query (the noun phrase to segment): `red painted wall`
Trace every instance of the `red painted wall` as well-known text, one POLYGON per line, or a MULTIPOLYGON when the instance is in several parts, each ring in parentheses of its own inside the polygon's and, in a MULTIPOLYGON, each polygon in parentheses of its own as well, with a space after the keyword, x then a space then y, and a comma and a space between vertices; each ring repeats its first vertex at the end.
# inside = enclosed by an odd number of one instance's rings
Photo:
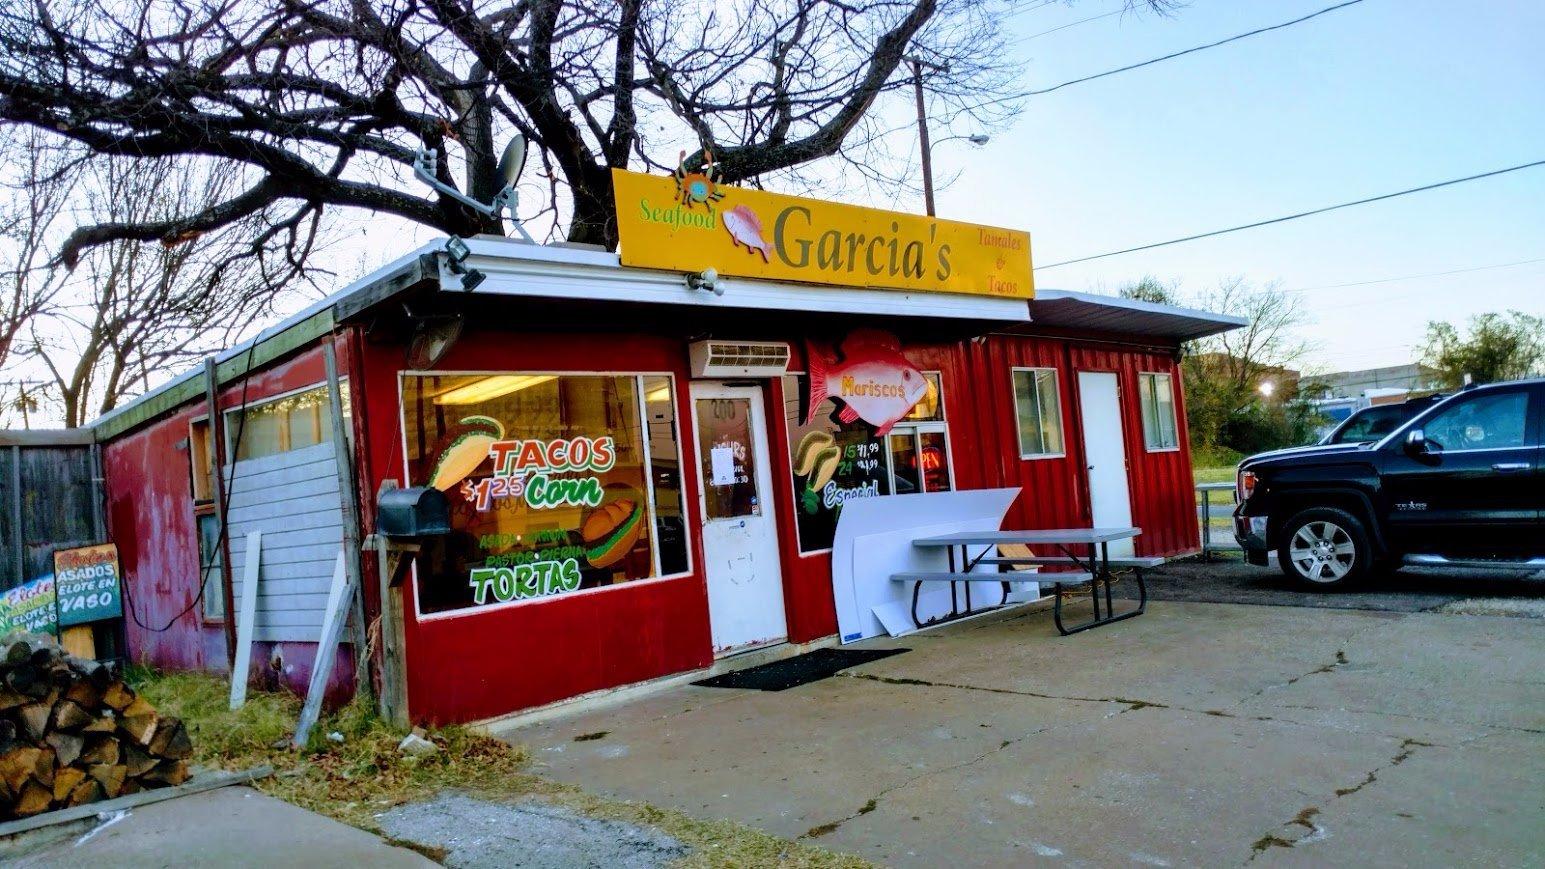
MULTIPOLYGON (((202 400, 104 444, 102 449, 108 526, 112 541, 118 545, 125 582, 125 621, 129 656, 137 662, 172 670, 202 670, 225 674, 230 672, 224 632, 220 622, 205 623, 195 599, 199 590, 199 561, 188 447, 189 424, 208 410, 202 400)), ((315 643, 255 643, 252 656, 256 683, 270 687, 285 687, 304 694, 309 684, 315 643), (276 672, 267 665, 277 651, 284 665, 276 672)), ((251 402, 326 381, 319 346, 252 375, 246 387, 246 401, 251 402)), ((353 667, 348 646, 342 648, 328 688, 329 703, 352 695, 353 667)), ((222 410, 242 404, 242 386, 238 383, 220 393, 222 410)))
MULTIPOLYGON (((962 489, 1014 486, 1023 489, 1004 520, 1004 528, 1088 527, 1091 519, 1076 382, 1077 370, 1116 371, 1120 387, 1134 524, 1144 530, 1134 543, 1137 554, 1169 557, 1196 552, 1200 545, 1194 507, 1189 446, 1178 366, 1169 350, 1149 350, 1131 344, 1081 343, 1069 338, 992 335, 980 340, 944 345, 907 347, 904 354, 921 369, 941 371, 955 486, 962 489), (1058 371, 1065 449, 1062 457, 1020 459, 1011 374, 1014 367, 1054 368, 1058 371), (1137 380, 1139 371, 1169 373, 1175 377, 1180 450, 1148 453, 1143 442, 1137 380)), ((778 454, 774 477, 782 528, 782 554, 792 642, 806 642, 837 632, 829 553, 800 556, 791 523, 792 502, 787 431, 781 412, 770 412, 778 454)))
MULTIPOLYGON (((589 692, 707 666, 713 661, 700 539, 691 538, 693 574, 681 578, 627 583, 602 590, 447 616, 417 618, 412 578, 406 582, 404 627, 410 714, 417 721, 433 724, 487 718, 589 692)), ((683 483, 689 529, 699 527, 699 514, 694 435, 691 431, 686 347, 681 340, 635 335, 558 335, 468 330, 436 368, 443 371, 670 372, 676 375, 676 411, 684 466, 683 483)), ((364 344, 361 352, 363 388, 357 395, 368 430, 365 479, 372 494, 385 478, 405 485, 398 375, 405 357, 402 344, 364 344)))
MULTIPOLYGON (((1148 454, 1143 446, 1137 382, 1138 371, 1164 371, 1180 377, 1170 352, 1064 338, 996 335, 958 344, 910 345, 905 353, 920 369, 941 371, 956 487, 1022 486, 1004 526, 1023 528, 1088 525, 1089 514, 1076 389, 1076 370, 1115 370, 1121 386, 1134 521, 1145 532, 1135 543, 1140 554, 1172 555, 1195 551, 1197 541, 1183 405, 1179 406, 1181 450, 1148 454), (1057 458, 1019 459, 1010 369, 1017 366, 1057 369, 1067 454, 1057 458)), ((708 666, 713 661, 700 537, 692 534, 692 575, 450 616, 418 618, 411 579, 406 586, 405 648, 410 714, 418 722, 433 724, 488 718, 590 692, 708 666)), ((202 402, 105 446, 110 521, 141 622, 163 626, 193 599, 197 585, 197 554, 186 449, 176 449, 202 402)), ((638 334, 531 334, 470 328, 437 368, 444 371, 674 372, 688 528, 700 527, 694 433, 690 424, 686 341, 638 334)), ((351 328, 338 339, 340 365, 351 378, 364 533, 373 527, 374 495, 383 479, 405 484, 399 384, 406 348, 399 342, 373 343, 351 328)), ((764 382, 790 641, 805 642, 836 633, 828 554, 799 555, 794 528, 792 484, 781 380, 764 382)), ((130 653, 157 666, 226 671, 224 640, 219 625, 201 625, 195 608, 162 634, 129 623, 130 653)), ((321 351, 311 349, 251 378, 248 401, 323 381, 321 351)), ((275 680, 304 691, 313 646, 287 643, 281 650, 294 671, 275 680)), ((374 565, 365 557, 367 612, 378 613, 374 565)), ((334 692, 348 689, 353 670, 345 655, 334 674, 334 692)), ((804 368, 800 336, 787 336, 796 346, 794 367, 804 368)), ((225 390, 222 407, 240 403, 239 389, 225 390)), ((266 661, 270 650, 261 649, 253 660, 266 661)))

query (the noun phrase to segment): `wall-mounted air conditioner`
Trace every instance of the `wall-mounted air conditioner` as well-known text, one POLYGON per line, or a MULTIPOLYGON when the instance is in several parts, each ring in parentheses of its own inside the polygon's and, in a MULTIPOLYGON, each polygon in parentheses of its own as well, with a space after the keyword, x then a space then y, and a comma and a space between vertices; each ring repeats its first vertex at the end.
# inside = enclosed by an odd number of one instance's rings
POLYGON ((705 340, 692 343, 689 348, 692 377, 697 378, 767 377, 781 376, 788 370, 791 354, 790 345, 782 342, 762 342, 705 340))

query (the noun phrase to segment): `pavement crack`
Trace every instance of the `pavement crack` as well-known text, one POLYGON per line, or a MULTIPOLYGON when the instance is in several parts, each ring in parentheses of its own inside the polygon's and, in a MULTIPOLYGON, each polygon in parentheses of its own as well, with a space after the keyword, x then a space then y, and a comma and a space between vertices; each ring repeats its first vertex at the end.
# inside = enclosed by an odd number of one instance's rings
POLYGON ((843 672, 836 675, 840 677, 871 681, 894 685, 931 687, 977 691, 998 694, 1074 702, 1101 703, 1113 703, 1128 706, 1121 712, 1128 712, 1146 708, 1171 709, 1169 704, 1117 696, 1107 697, 1093 697, 1058 695, 1014 689, 926 680, 907 677, 893 677, 864 673, 843 672))
POLYGON ((1401 743, 1399 752, 1386 764, 1368 772, 1362 781, 1353 786, 1336 790, 1334 795, 1338 798, 1354 794, 1377 781, 1379 773, 1399 765, 1403 763, 1413 755, 1416 748, 1421 747, 1432 747, 1433 743, 1423 741, 1411 738, 1404 738, 1401 743))
POLYGON ((856 811, 842 818, 814 826, 796 838, 803 840, 820 838, 832 833, 848 822, 875 811, 880 801, 927 778, 955 771, 978 763, 1007 749, 1018 742, 1062 728, 1078 726, 1084 722, 1069 722, 1061 724, 1038 728, 1000 742, 997 747, 982 752, 966 760, 921 772, 879 791, 856 811))
MULTIPOLYGON (((1250 863, 1266 852, 1274 848, 1291 848, 1321 840, 1328 836, 1328 831, 1313 820, 1323 812, 1318 806, 1310 806, 1303 809, 1276 832, 1268 832, 1251 844, 1251 855, 1246 864, 1250 863)), ((1352 786, 1336 789, 1333 798, 1338 799, 1355 794, 1378 781, 1380 774, 1401 764, 1413 756, 1417 748, 1433 747, 1433 743, 1407 737, 1402 739, 1398 751, 1390 760, 1366 773, 1362 780, 1352 786)))

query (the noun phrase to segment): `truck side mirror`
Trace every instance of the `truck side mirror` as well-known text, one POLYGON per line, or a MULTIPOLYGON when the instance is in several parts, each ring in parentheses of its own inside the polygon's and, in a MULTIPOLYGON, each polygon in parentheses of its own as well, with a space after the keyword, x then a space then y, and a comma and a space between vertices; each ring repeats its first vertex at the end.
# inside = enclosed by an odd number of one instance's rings
POLYGON ((1425 455, 1432 451, 1430 446, 1425 436, 1424 430, 1418 428, 1410 431, 1406 436, 1404 442, 1404 449, 1407 454, 1413 456, 1425 455))

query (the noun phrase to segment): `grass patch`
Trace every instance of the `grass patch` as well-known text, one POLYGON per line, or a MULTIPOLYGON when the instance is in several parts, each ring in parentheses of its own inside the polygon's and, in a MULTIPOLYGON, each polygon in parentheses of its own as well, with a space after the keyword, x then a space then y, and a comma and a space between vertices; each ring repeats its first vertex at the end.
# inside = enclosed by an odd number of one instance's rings
POLYGON ((655 827, 692 847, 693 851, 678 864, 685 867, 778 866, 794 869, 846 869, 873 865, 859 858, 785 840, 733 822, 707 821, 644 803, 604 799, 525 771, 529 758, 526 750, 460 726, 445 727, 427 735, 442 750, 420 757, 402 754, 396 749, 405 732, 378 718, 373 708, 359 701, 322 718, 303 752, 289 748, 302 700, 292 694, 250 690, 244 707, 229 711, 229 682, 203 673, 165 673, 131 667, 126 677, 162 714, 179 716, 187 725, 195 750, 194 765, 238 771, 265 764, 275 768, 275 776, 251 783, 259 791, 371 832, 380 833, 376 815, 402 803, 427 799, 443 790, 456 790, 487 801, 515 802, 535 797, 595 817, 655 827), (329 733, 342 734, 342 743, 327 739, 329 733))

